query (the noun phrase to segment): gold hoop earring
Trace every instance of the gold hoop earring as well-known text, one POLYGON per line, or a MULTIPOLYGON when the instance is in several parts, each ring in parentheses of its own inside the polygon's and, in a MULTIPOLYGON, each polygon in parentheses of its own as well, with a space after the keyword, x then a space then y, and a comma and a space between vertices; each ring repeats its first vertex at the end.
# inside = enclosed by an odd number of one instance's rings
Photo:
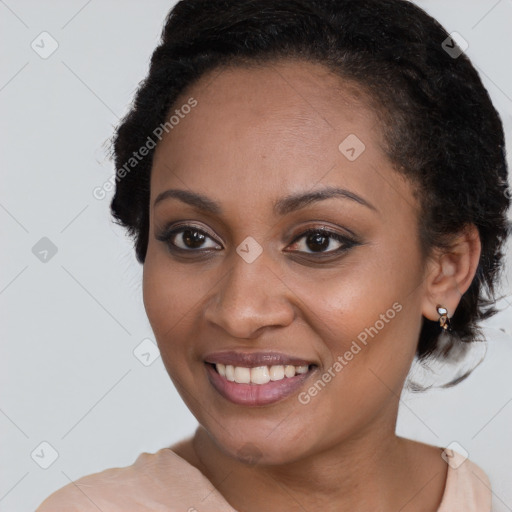
POLYGON ((437 311, 439 315, 439 321, 440 327, 446 331, 452 330, 451 329, 451 325, 450 320, 448 317, 448 311, 445 307, 438 305, 437 307, 437 311))

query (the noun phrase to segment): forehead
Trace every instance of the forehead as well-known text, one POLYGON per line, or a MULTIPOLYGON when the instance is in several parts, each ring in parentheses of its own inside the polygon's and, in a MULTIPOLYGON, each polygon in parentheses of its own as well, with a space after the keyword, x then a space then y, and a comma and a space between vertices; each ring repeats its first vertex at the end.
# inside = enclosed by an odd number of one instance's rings
POLYGON ((174 107, 178 109, 193 97, 198 103, 160 142, 155 153, 151 181, 152 197, 166 187, 178 185, 213 192, 218 196, 236 188, 239 198, 246 194, 265 197, 276 195, 276 186, 289 192, 308 189, 319 181, 361 189, 362 185, 370 195, 383 194, 380 173, 391 166, 383 152, 383 138, 377 116, 366 95, 356 84, 344 81, 322 65, 305 62, 287 61, 257 66, 226 68, 208 73, 179 98, 174 107))

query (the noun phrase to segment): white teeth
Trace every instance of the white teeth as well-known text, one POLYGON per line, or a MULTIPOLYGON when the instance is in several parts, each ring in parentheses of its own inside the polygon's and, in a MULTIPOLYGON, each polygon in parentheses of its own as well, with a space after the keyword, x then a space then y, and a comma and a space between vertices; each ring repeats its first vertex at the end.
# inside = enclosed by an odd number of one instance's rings
POLYGON ((251 368, 250 373, 250 379, 252 383, 257 384, 265 384, 270 381, 270 377, 269 370, 267 366, 263 366, 261 367, 257 367, 251 368))
POLYGON ((289 365, 274 365, 270 367, 266 366, 255 367, 251 368, 228 365, 217 363, 216 368, 218 373, 229 381, 244 384, 265 384, 271 381, 277 381, 307 373, 309 369, 308 365, 297 366, 289 365))
POLYGON ((249 368, 241 367, 235 367, 234 370, 235 382, 240 383, 245 383, 247 384, 251 382, 251 371, 249 368))
POLYGON ((284 367, 284 372, 286 377, 291 378, 291 377, 295 376, 295 367, 291 365, 288 365, 284 367))
POLYGON ((225 370, 226 375, 225 375, 227 380, 232 382, 236 381, 235 380, 234 366, 230 365, 226 365, 225 370))
POLYGON ((276 365, 278 366, 271 366, 270 369, 270 379, 273 381, 281 380, 284 378, 285 374, 284 366, 280 365, 276 365))
POLYGON ((225 377, 226 375, 226 366, 223 364, 220 363, 216 365, 217 370, 220 375, 225 377))

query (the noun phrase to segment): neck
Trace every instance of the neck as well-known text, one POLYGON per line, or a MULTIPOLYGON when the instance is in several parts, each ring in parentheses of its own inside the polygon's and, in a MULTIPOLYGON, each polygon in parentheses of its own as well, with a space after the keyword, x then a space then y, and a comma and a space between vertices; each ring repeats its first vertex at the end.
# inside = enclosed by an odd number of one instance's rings
POLYGON ((245 464, 221 451, 203 427, 199 427, 193 439, 193 446, 199 468, 233 507, 237 510, 248 512, 264 510, 270 512, 286 510, 291 511, 317 510, 330 511, 349 510, 353 512, 371 511, 434 512, 440 503, 446 477, 446 465, 434 448, 395 436, 393 423, 392 428, 373 429, 374 434, 361 433, 326 450, 290 463, 277 466, 245 464))

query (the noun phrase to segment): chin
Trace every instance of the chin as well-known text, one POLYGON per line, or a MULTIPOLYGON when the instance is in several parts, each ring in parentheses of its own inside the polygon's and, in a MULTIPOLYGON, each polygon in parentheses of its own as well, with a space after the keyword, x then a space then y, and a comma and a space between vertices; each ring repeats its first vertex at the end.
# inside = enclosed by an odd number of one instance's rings
POLYGON ((305 455, 307 449, 302 436, 302 441, 298 441, 299 436, 288 432, 285 434, 278 432, 279 428, 270 436, 265 433, 268 429, 262 429, 258 432, 253 428, 245 430, 239 427, 236 435, 230 435, 231 431, 225 431, 219 432, 218 438, 216 433, 210 433, 219 449, 229 456, 237 460, 242 463, 250 466, 255 465, 282 465, 294 462, 305 455))

